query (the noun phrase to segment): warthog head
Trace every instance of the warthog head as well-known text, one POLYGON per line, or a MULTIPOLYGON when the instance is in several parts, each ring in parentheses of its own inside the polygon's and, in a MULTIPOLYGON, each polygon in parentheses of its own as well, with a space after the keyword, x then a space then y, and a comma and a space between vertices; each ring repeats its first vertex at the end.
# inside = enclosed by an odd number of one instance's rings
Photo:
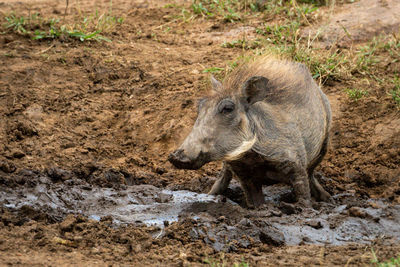
POLYGON ((261 76, 254 76, 246 80, 237 90, 225 89, 219 81, 212 77, 211 80, 213 91, 211 95, 199 101, 198 108, 198 116, 190 134, 186 138, 179 148, 169 155, 169 160, 176 168, 191 169, 198 169, 208 162, 220 160, 234 160, 238 158, 245 152, 251 149, 257 138, 255 135, 254 126, 249 119, 248 112, 249 108, 255 103, 262 100, 266 97, 268 90, 268 79, 261 76))

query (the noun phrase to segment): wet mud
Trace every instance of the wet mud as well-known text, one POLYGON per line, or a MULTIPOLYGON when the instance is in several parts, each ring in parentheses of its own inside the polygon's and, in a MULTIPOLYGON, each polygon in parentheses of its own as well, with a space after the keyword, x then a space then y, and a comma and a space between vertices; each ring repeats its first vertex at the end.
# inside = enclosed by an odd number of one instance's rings
MULTIPOLYGON (((91 220, 100 221, 104 218, 110 218, 115 228, 123 225, 152 226, 159 230, 153 233, 153 237, 158 239, 166 236, 168 227, 172 224, 185 225, 185 230, 191 241, 202 240, 216 251, 233 252, 241 248, 249 248, 259 243, 277 246, 307 244, 332 245, 343 245, 351 243, 371 244, 379 239, 384 244, 400 243, 400 205, 395 205, 383 200, 362 199, 350 192, 346 192, 332 196, 332 203, 314 202, 313 208, 300 208, 295 203, 285 202, 293 199, 291 188, 285 185, 275 185, 262 188, 267 202, 260 208, 251 211, 225 196, 214 196, 183 190, 177 191, 159 188, 152 185, 122 185, 118 188, 94 186, 74 176, 62 182, 55 182, 48 175, 40 173, 32 178, 38 182, 31 186, 0 189, 0 205, 14 211, 28 208, 46 215, 51 221, 62 222, 68 214, 82 215, 91 220)), ((240 201, 242 194, 238 183, 233 183, 228 190, 240 201)))

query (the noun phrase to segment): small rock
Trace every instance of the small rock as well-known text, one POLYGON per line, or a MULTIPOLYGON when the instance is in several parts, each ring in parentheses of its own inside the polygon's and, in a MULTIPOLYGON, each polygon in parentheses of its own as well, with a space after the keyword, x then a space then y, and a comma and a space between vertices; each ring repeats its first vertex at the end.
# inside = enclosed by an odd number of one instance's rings
POLYGON ((24 113, 29 119, 33 120, 38 121, 42 120, 43 116, 44 115, 42 106, 38 105, 39 104, 34 104, 30 106, 24 111, 24 113))
POLYGON ((157 167, 155 170, 156 173, 161 175, 165 173, 166 171, 166 169, 162 167, 157 167))
POLYGON ((6 161, 0 161, 0 170, 1 170, 6 173, 12 173, 16 170, 16 166, 10 161, 4 160, 6 161))
POLYGON ((155 201, 159 203, 167 203, 172 199, 172 195, 171 195, 160 193, 156 198, 155 196, 155 201))
POLYGON ((12 157, 15 158, 19 159, 25 156, 25 155, 22 151, 16 150, 18 151, 14 151, 12 154, 12 157))
POLYGON ((310 220, 312 221, 308 221, 306 224, 309 226, 310 226, 315 229, 319 229, 323 228, 323 226, 321 222, 322 221, 314 220, 310 220))
POLYGON ((276 246, 281 246, 285 244, 285 239, 283 233, 271 227, 267 230, 262 230, 259 237, 261 242, 265 244, 268 244, 276 246))
POLYGON ((82 215, 77 215, 76 218, 76 223, 88 222, 87 221, 89 220, 87 218, 82 215))
POLYGON ((226 218, 224 217, 226 216, 220 216, 218 219, 219 222, 224 222, 226 218))
POLYGON ((281 202, 280 205, 280 210, 285 214, 290 215, 295 213, 296 211, 296 209, 294 205, 292 204, 287 203, 283 202, 281 202))
POLYGON ((108 224, 112 224, 113 223, 113 219, 112 216, 108 215, 109 216, 105 216, 101 217, 100 222, 104 222, 108 224))
POLYGON ((376 202, 371 201, 369 204, 372 208, 377 209, 383 208, 382 207, 382 206, 376 202))
POLYGON ((59 224, 60 228, 61 231, 66 232, 70 231, 72 230, 75 223, 76 223, 76 219, 74 215, 70 214, 64 220, 64 221, 59 224))
POLYGON ((279 211, 273 210, 271 211, 271 215, 277 217, 281 217, 282 216, 282 212, 278 210, 279 211))
POLYGON ((348 215, 350 216, 362 218, 365 218, 369 215, 366 212, 359 207, 352 207, 348 209, 348 215))
POLYGON ((239 225, 248 227, 252 226, 252 222, 248 219, 246 218, 244 218, 240 220, 238 224, 239 225))
POLYGON ((57 167, 54 167, 47 170, 47 172, 48 176, 55 182, 60 181, 64 181, 69 179, 72 177, 71 173, 67 171, 57 167))

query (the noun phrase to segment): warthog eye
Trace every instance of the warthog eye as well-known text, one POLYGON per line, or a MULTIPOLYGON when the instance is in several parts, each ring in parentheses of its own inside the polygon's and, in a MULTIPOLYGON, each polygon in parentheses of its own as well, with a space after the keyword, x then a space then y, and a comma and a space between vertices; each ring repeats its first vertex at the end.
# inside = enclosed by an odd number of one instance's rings
POLYGON ((224 99, 219 103, 218 110, 220 113, 224 114, 232 112, 235 108, 235 104, 230 100, 228 99, 224 99))

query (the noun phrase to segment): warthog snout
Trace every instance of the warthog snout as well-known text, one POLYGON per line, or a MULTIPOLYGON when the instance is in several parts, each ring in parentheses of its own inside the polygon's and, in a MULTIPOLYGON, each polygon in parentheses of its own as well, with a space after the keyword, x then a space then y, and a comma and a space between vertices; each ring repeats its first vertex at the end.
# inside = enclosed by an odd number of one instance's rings
POLYGON ((190 160, 184 153, 183 149, 177 149, 169 155, 168 159, 175 167, 179 168, 183 168, 184 165, 189 164, 190 164, 190 160))
POLYGON ((206 163, 208 162, 207 158, 206 153, 200 152, 198 156, 194 159, 189 158, 185 153, 186 152, 182 149, 177 149, 169 155, 168 160, 176 167, 180 169, 198 169, 206 163))

